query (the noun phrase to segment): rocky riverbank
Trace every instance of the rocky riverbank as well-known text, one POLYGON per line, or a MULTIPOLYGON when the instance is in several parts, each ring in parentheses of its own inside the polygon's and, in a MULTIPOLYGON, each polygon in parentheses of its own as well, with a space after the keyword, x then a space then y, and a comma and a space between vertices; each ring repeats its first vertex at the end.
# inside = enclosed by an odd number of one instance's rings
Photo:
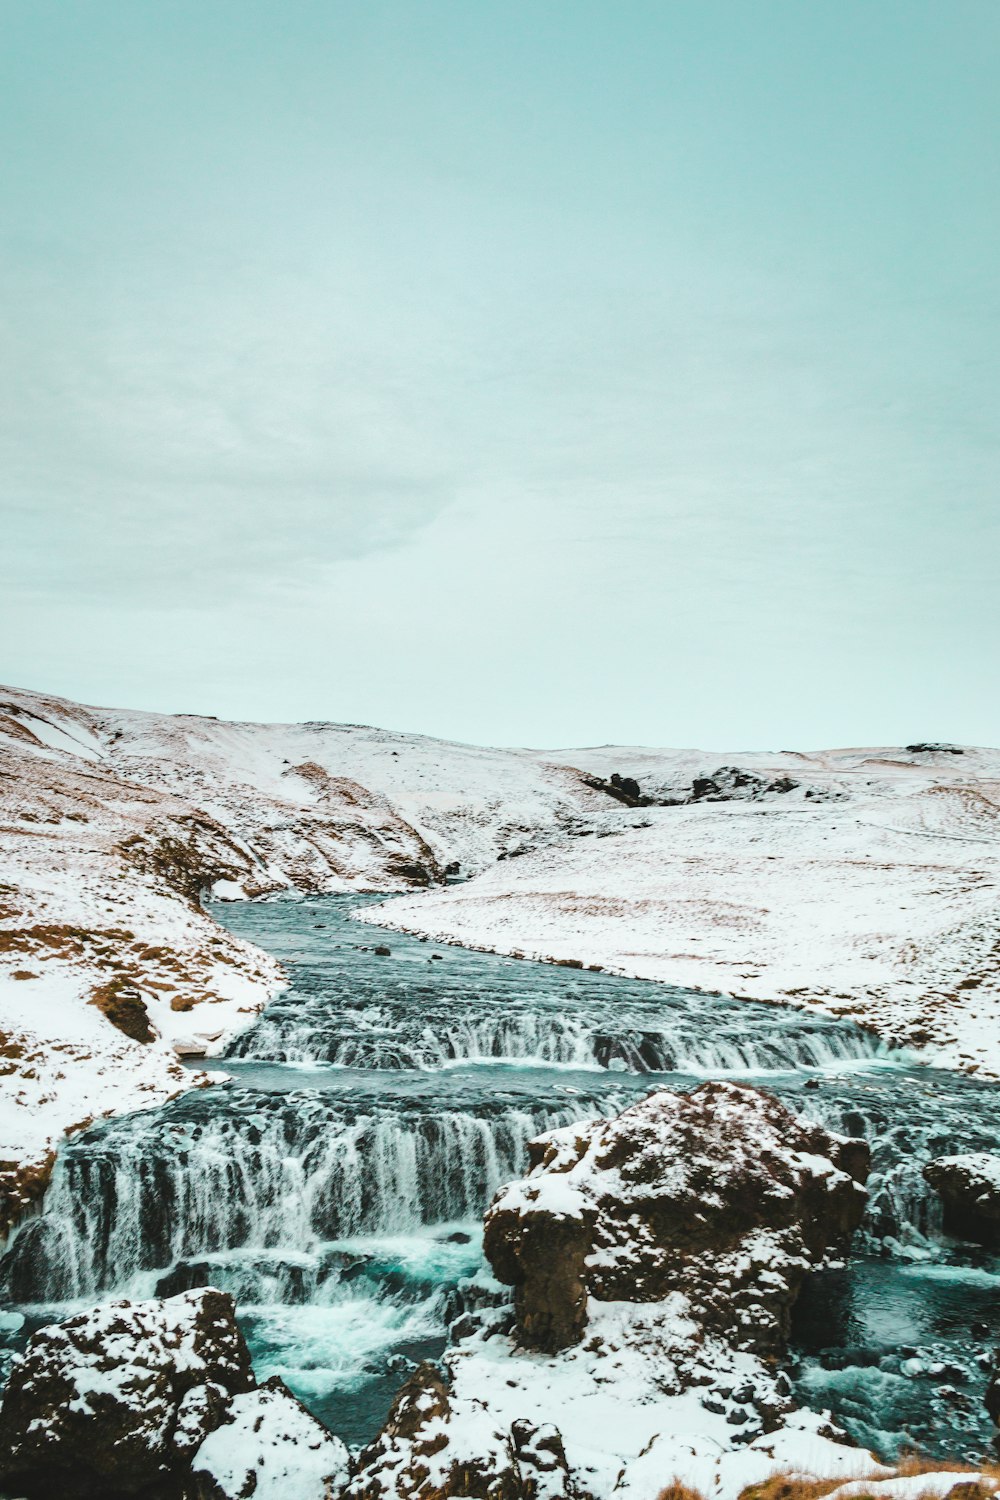
POLYGON ((148 1302, 116 1302, 38 1332, 15 1368, 0 1408, 0 1483, 32 1500, 58 1493, 75 1500, 379 1500, 653 1500, 672 1485, 731 1500, 791 1471, 801 1480, 862 1481, 889 1495, 946 1494, 959 1484, 962 1500, 989 1495, 1000 1483, 992 1473, 933 1473, 910 1481, 849 1443, 828 1421, 795 1405, 780 1367, 790 1307, 809 1271, 847 1253, 865 1202, 866 1145, 802 1122, 776 1099, 749 1085, 716 1082, 684 1094, 656 1092, 615 1117, 552 1130, 531 1144, 529 1175, 500 1189, 486 1216, 485 1247, 497 1280, 458 1320, 442 1366, 423 1364, 403 1386, 380 1435, 351 1457, 275 1379, 258 1386, 228 1296, 206 1289, 148 1302))

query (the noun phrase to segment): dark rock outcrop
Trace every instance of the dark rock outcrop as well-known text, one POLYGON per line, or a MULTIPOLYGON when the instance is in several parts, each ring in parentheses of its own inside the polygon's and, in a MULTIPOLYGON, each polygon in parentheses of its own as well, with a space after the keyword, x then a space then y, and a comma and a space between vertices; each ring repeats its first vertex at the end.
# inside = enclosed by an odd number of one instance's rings
POLYGON ((111 1303, 36 1332, 23 1359, 14 1366, 0 1409, 0 1484, 33 1500, 56 1495, 68 1500, 115 1496, 171 1496, 182 1493, 182 1473, 201 1439, 222 1421, 228 1397, 253 1387, 249 1355, 235 1320, 232 1298, 210 1288, 163 1301, 111 1303))
POLYGON ((608 779, 586 774, 581 775, 582 782, 594 790, 599 791, 628 807, 633 808, 649 805, 653 799, 643 796, 638 781, 632 777, 624 777, 616 771, 608 779))
POLYGON ((693 779, 688 802, 742 800, 756 800, 774 794, 784 794, 797 789, 801 783, 790 777, 780 776, 769 780, 751 771, 735 766, 721 766, 714 773, 693 779))
POLYGON ((1000 1250, 1000 1155, 977 1153, 936 1159, 926 1164, 922 1174, 942 1200, 945 1232, 954 1237, 969 1240, 994 1250, 1000 1250))
POLYGON ((607 779, 581 773, 583 783, 630 808, 654 806, 679 806, 705 802, 760 801, 798 791, 806 801, 842 801, 846 793, 834 787, 808 784, 788 775, 768 777, 746 768, 733 765, 722 765, 712 772, 695 777, 687 788, 680 782, 651 788, 644 792, 635 778, 614 772, 607 779))
POLYGON ((426 1463, 442 1446, 437 1429, 446 1422, 449 1411, 449 1387, 434 1364, 426 1362, 418 1367, 398 1391, 382 1430, 373 1443, 363 1450, 358 1460, 356 1477, 350 1492, 354 1500, 380 1500, 385 1488, 385 1474, 398 1467, 402 1461, 395 1456, 405 1450, 408 1465, 426 1471, 426 1463))
POLYGON ((425 1364, 402 1389, 381 1435, 360 1455, 343 1500, 583 1500, 608 1493, 651 1494, 649 1454, 663 1443, 665 1475, 685 1444, 676 1427, 701 1407, 698 1420, 720 1424, 711 1441, 725 1448, 779 1429, 791 1411, 788 1383, 769 1358, 787 1331, 788 1314, 804 1275, 847 1241, 862 1214, 868 1154, 866 1143, 834 1136, 800 1121, 775 1099, 751 1087, 719 1082, 685 1094, 656 1093, 612 1120, 590 1121, 549 1133, 531 1144, 532 1173, 501 1191, 485 1217, 486 1249, 498 1278, 515 1287, 515 1317, 497 1308, 467 1320, 444 1359, 445 1373, 425 1364))
POLYGON ((208 1287, 163 1300, 110 1303, 36 1332, 11 1374, 0 1408, 0 1489, 33 1500, 186 1500, 249 1495, 253 1491, 227 1482, 228 1475, 272 1463, 280 1429, 300 1431, 317 1467, 346 1478, 344 1446, 324 1433, 288 1391, 256 1387, 247 1347, 236 1323, 232 1298, 208 1287), (200 1461, 208 1438, 231 1425, 235 1441, 216 1442, 215 1468, 222 1475, 220 1483, 200 1461))
MULTIPOLYGON (((24 1164, 11 1159, 0 1159, 0 1249, 10 1229, 21 1216, 42 1198, 49 1183, 55 1160, 55 1152, 50 1152, 41 1162, 24 1164)), ((0 1060, 4 1055, 5 1046, 11 1046, 0 1032, 0 1060)), ((0 1078, 5 1071, 0 1065, 0 1078)))
POLYGON ((423 862, 396 855, 389 855, 386 860, 386 868, 390 875, 415 887, 426 888, 444 879, 434 861, 423 862))
POLYGON ((689 1094, 658 1092, 614 1118, 554 1130, 531 1144, 532 1174, 500 1191, 485 1219, 485 1251, 499 1280, 514 1287, 518 1334, 526 1345, 551 1353, 579 1341, 587 1322, 587 1300, 649 1302, 682 1292, 702 1326, 724 1333, 738 1347, 765 1353, 779 1349, 787 1336, 790 1312, 805 1274, 834 1250, 844 1249, 863 1212, 868 1158, 866 1143, 838 1137, 801 1121, 776 1099, 750 1086, 708 1082, 689 1094))
POLYGON ((115 1027, 130 1039, 147 1044, 153 1041, 155 1037, 141 992, 135 985, 124 979, 116 978, 94 988, 90 1001, 115 1027))

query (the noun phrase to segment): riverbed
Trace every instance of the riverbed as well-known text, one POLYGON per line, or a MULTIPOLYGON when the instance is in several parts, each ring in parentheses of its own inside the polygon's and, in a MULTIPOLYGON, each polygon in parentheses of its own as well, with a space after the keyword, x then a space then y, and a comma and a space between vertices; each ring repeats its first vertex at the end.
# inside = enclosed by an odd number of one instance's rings
POLYGON ((995 1434, 982 1405, 988 1357, 1000 1334, 1000 1263, 974 1247, 947 1240, 920 1166, 934 1155, 998 1148, 998 1086, 927 1066, 911 1053, 890 1050, 851 1021, 570 968, 464 950, 367 927, 351 916, 374 897, 340 896, 212 905, 215 918, 281 959, 292 983, 217 1063, 230 1080, 92 1128, 63 1145, 41 1212, 17 1229, 0 1264, 0 1353, 10 1357, 35 1327, 110 1297, 164 1295, 207 1283, 233 1292, 260 1377, 277 1373, 328 1426, 354 1445, 372 1437, 413 1362, 440 1354, 453 1318, 502 1294, 481 1260, 480 1218, 496 1187, 523 1171, 526 1142, 545 1128, 618 1110, 655 1087, 686 1088, 718 1076, 759 1084, 832 1129, 867 1136, 874 1156, 868 1212, 849 1266, 813 1277, 797 1312, 789 1370, 799 1397, 814 1407, 828 1407, 856 1440, 891 1458, 910 1445, 944 1458, 982 1457, 995 1434))

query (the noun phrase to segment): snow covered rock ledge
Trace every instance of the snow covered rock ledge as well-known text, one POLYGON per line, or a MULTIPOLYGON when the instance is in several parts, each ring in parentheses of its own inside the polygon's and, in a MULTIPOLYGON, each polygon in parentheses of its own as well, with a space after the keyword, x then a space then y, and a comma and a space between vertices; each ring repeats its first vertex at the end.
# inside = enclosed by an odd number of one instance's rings
POLYGON ((234 1397, 227 1410, 225 1422, 207 1436, 191 1463, 199 1500, 285 1500, 331 1500, 339 1494, 348 1477, 348 1452, 342 1442, 331 1436, 275 1376, 256 1390, 234 1397))
POLYGON ((617 1117, 551 1132, 532 1144, 532 1174, 501 1191, 486 1217, 486 1250, 500 1279, 515 1286, 515 1316, 491 1312, 446 1355, 444 1375, 424 1365, 402 1389, 380 1437, 360 1456, 346 1494, 352 1500, 654 1500, 675 1481, 716 1500, 735 1500, 745 1488, 788 1470, 829 1479, 887 1474, 869 1455, 844 1443, 820 1416, 795 1409, 772 1356, 781 1347, 790 1308, 805 1272, 847 1242, 862 1213, 867 1153, 864 1143, 832 1136, 800 1122, 775 1100, 751 1087, 709 1083, 690 1095, 654 1094, 617 1117))
POLYGON ((945 1232, 977 1242, 992 1250, 1000 1250, 1000 1155, 985 1153, 973 1153, 935 1159, 925 1166, 923 1175, 942 1200, 945 1232))
POLYGON ((111 1303, 39 1331, 15 1366, 0 1407, 0 1487, 27 1500, 126 1500, 243 1500, 251 1495, 264 1500, 286 1495, 291 1449, 296 1500, 326 1500, 346 1479, 347 1453, 277 1381, 257 1389, 230 1296, 206 1287, 164 1300, 111 1303))
POLYGON ((578 1341, 587 1325, 589 1299, 650 1303, 683 1292, 700 1322, 744 1347, 767 1353, 783 1346, 792 1306, 806 1272, 834 1248, 843 1249, 862 1217, 868 1146, 802 1123, 776 1099, 750 1086, 714 1081, 685 1094, 664 1091, 650 1096, 611 1120, 598 1120, 553 1131, 530 1144, 531 1175, 501 1190, 485 1218, 485 1250, 498 1279, 514 1287, 518 1334, 525 1344, 551 1353, 578 1341))

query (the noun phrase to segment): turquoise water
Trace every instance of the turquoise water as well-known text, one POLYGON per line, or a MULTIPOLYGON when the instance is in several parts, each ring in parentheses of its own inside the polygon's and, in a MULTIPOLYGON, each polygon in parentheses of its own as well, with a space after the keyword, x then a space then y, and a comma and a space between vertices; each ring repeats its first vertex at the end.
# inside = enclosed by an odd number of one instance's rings
POLYGON ((993 1432, 982 1408, 985 1354, 998 1337, 999 1268, 975 1249, 945 1242, 919 1167, 931 1154, 996 1146, 997 1091, 993 1086, 923 1066, 909 1054, 889 1052, 853 1023, 600 974, 443 947, 358 924, 349 916, 369 899, 352 896, 213 906, 217 919, 282 959, 292 983, 221 1061, 232 1081, 84 1132, 63 1147, 41 1215, 21 1226, 0 1265, 8 1328, 0 1320, 0 1344, 13 1351, 32 1328, 73 1308, 118 1295, 163 1295, 207 1282, 233 1292, 259 1374, 280 1374, 321 1419, 353 1444, 367 1440, 380 1426, 393 1394, 415 1361, 440 1354, 454 1318, 506 1295, 489 1278, 480 1250, 480 1216, 498 1186, 523 1170, 526 1141, 550 1126, 616 1111, 655 1087, 687 1088, 707 1077, 735 1077, 763 1085, 830 1127, 867 1135, 873 1150, 870 1209, 849 1270, 815 1277, 797 1316, 791 1373, 800 1395, 834 1410, 856 1438, 889 1454, 908 1442, 951 1455, 984 1453, 993 1432))

